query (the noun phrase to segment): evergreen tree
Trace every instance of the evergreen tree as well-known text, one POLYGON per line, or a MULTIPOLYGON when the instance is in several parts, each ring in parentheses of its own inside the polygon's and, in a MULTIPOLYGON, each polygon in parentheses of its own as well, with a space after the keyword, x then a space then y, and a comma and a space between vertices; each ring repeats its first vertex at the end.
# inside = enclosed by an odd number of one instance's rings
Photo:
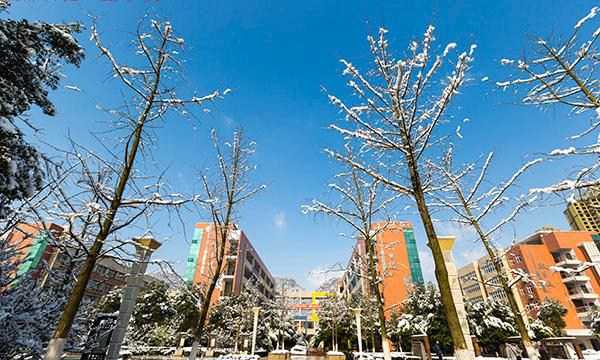
MULTIPOLYGON (((404 341, 409 340, 411 335, 420 334, 427 334, 431 343, 439 342, 444 352, 452 352, 452 338, 449 331, 439 291, 431 282, 426 284, 414 286, 408 297, 403 304, 402 310, 402 314, 398 323, 398 332, 404 341)), ((403 346, 410 344, 403 341, 403 346)))
POLYGON ((172 299, 169 295, 167 285, 161 282, 149 284, 138 299, 130 323, 131 329, 128 334, 130 341, 141 345, 158 346, 168 346, 173 345, 175 334, 172 321, 176 314, 172 299))
POLYGON ((34 357, 41 356, 43 348, 49 339, 48 329, 52 327, 56 321, 61 308, 64 303, 64 297, 59 289, 52 283, 44 288, 40 288, 32 272, 18 272, 19 266, 23 263, 19 259, 20 253, 15 246, 6 239, 0 239, 0 325, 0 359, 9 358, 18 354, 25 354, 34 357))
POLYGON ((468 313, 469 326, 472 334, 477 336, 479 342, 483 348, 485 354, 493 355, 500 352, 500 345, 507 342, 508 337, 518 335, 515 325, 514 315, 509 307, 501 303, 494 301, 485 301, 470 305, 467 309, 468 313))
POLYGON ((564 306, 554 299, 546 299, 540 304, 537 315, 537 319, 533 320, 531 326, 536 338, 539 339, 555 336, 561 336, 563 330, 566 326, 564 318, 567 312, 564 306))
MULTIPOLYGON (((34 105, 38 106, 46 115, 54 116, 56 112, 55 107, 48 97, 48 90, 57 88, 60 80, 59 65, 64 62, 78 66, 84 56, 83 50, 72 35, 80 31, 80 24, 52 24, 22 20, 0 19, 0 83, 0 220, 8 215, 11 202, 29 197, 42 186, 42 170, 40 164, 38 151, 24 140, 23 133, 16 125, 17 120, 24 120, 20 116, 34 105)), ((8 4, 0 7, 0 13, 4 11, 8 4)))

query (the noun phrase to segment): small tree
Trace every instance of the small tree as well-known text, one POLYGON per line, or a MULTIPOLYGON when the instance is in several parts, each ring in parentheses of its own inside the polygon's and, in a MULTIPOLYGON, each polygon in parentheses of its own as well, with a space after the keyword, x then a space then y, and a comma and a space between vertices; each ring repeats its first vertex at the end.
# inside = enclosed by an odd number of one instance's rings
POLYGON ((175 337, 174 321, 173 320, 176 314, 172 298, 168 292, 168 285, 159 282, 157 283, 151 283, 140 295, 137 301, 130 323, 133 331, 128 332, 128 338, 132 344, 146 345, 151 346, 171 346, 175 337))
POLYGON ((107 252, 121 250, 129 242, 120 240, 115 234, 142 219, 147 219, 159 206, 174 209, 198 198, 183 199, 181 194, 165 194, 168 187, 164 185, 160 178, 136 171, 136 161, 145 144, 148 144, 147 128, 163 120, 171 111, 180 110, 187 104, 200 105, 219 97, 218 91, 203 97, 194 96, 188 99, 182 99, 177 96, 172 80, 178 68, 177 53, 185 41, 175 36, 171 24, 151 20, 148 32, 144 32, 145 27, 141 24, 134 40, 138 66, 127 66, 121 63, 101 41, 96 26, 92 26, 92 39, 103 57, 107 60, 114 76, 127 92, 123 97, 125 102, 124 106, 108 112, 118 117, 119 129, 124 133, 117 146, 105 156, 101 156, 73 143, 74 150, 64 154, 78 171, 76 179, 72 179, 71 189, 53 194, 57 200, 50 208, 53 215, 68 224, 68 234, 71 240, 84 249, 85 258, 47 349, 46 360, 57 360, 61 357, 65 343, 97 260, 107 252), (111 240, 117 243, 108 249, 104 248, 111 240))
POLYGON ((197 354, 199 343, 204 336, 206 323, 214 292, 225 268, 225 260, 234 246, 230 246, 231 236, 234 229, 236 216, 240 206, 246 201, 265 188, 264 186, 255 187, 251 185, 248 178, 254 167, 249 160, 254 151, 254 143, 245 141, 242 133, 239 129, 234 134, 232 143, 226 143, 224 149, 219 142, 215 131, 213 131, 213 143, 217 157, 217 174, 212 182, 207 175, 202 176, 202 184, 206 198, 205 204, 209 213, 214 234, 214 244, 208 261, 208 274, 205 287, 201 289, 199 317, 193 334, 194 340, 189 356, 190 360, 195 360, 197 354))
POLYGON ((329 99, 345 115, 348 125, 330 125, 333 129, 346 139, 351 139, 359 143, 362 150, 374 156, 368 161, 360 161, 339 152, 329 150, 333 157, 363 172, 402 195, 410 197, 416 204, 434 260, 435 273, 447 319, 447 326, 450 330, 455 348, 455 356, 460 360, 474 357, 467 344, 471 339, 465 337, 451 290, 448 274, 428 203, 428 196, 436 187, 426 163, 428 156, 438 156, 434 149, 444 145, 444 137, 439 134, 441 125, 447 121, 447 112, 453 99, 465 82, 467 72, 473 59, 474 46, 459 55, 447 71, 447 75, 443 73, 450 52, 456 47, 455 43, 448 44, 441 55, 434 56, 431 51, 434 41, 434 26, 429 26, 421 43, 414 41, 409 45, 409 55, 405 58, 396 58, 390 50, 386 36, 387 30, 380 29, 378 38, 368 37, 375 68, 366 72, 361 72, 350 62, 342 60, 345 68, 343 74, 351 78, 347 83, 356 99, 352 104, 330 94, 329 99))
MULTIPOLYGON (((377 313, 379 330, 382 340, 382 346, 386 360, 390 359, 390 351, 385 319, 385 314, 383 294, 383 279, 389 269, 383 267, 384 260, 380 258, 377 246, 377 236, 386 229, 390 221, 386 216, 385 212, 390 204, 396 199, 398 195, 390 194, 379 179, 368 176, 353 166, 348 166, 347 171, 341 173, 336 176, 337 183, 331 183, 329 187, 339 199, 333 206, 318 200, 313 200, 311 205, 304 205, 302 210, 306 213, 310 212, 326 214, 340 220, 352 229, 360 241, 364 242, 365 254, 352 258, 358 263, 353 266, 358 277, 366 279, 367 289, 362 289, 364 298, 374 298, 377 313), (375 223, 376 219, 382 219, 380 223, 375 223)), ((352 155, 351 146, 346 145, 347 154, 346 158, 353 162, 357 159, 352 155)))
POLYGON ((562 336, 562 333, 566 325, 564 318, 567 312, 566 308, 561 303, 554 299, 545 299, 538 307, 536 320, 540 321, 543 327, 538 326, 537 328, 544 330, 535 334, 537 338, 544 338, 550 336, 562 336), (548 328, 551 331, 547 331, 548 328))
POLYGON ((354 339, 356 332, 356 325, 354 322, 354 316, 346 300, 340 297, 335 296, 324 299, 320 302, 320 306, 318 311, 319 323, 319 328, 317 336, 316 334, 317 341, 327 344, 331 344, 331 351, 339 351, 341 344, 344 348, 349 339, 354 339))
POLYGON ((403 304, 402 311, 398 324, 398 331, 405 340, 404 345, 410 344, 410 336, 418 334, 427 334, 431 342, 439 342, 443 350, 448 353, 452 348, 452 338, 449 331, 445 314, 441 301, 441 297, 439 292, 433 284, 427 283, 428 284, 414 286, 403 304))
MULTIPOLYGON (((370 339, 370 343, 372 351, 375 352, 377 347, 376 340, 382 336, 379 331, 380 327, 379 306, 376 297, 370 296, 370 294, 366 294, 359 297, 353 306, 361 308, 361 322, 362 332, 365 339, 370 339)), ((388 332, 393 331, 388 326, 387 318, 385 327, 388 332)), ((391 335, 388 334, 388 338, 393 342, 391 335)))

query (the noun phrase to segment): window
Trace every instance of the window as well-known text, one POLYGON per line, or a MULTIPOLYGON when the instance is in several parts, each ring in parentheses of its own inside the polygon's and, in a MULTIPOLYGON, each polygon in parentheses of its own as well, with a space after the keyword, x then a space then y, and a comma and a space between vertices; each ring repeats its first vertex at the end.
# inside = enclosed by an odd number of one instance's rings
POLYGON ((230 296, 232 292, 232 281, 225 281, 224 293, 224 296, 230 296))
POLYGON ((517 264, 521 264, 523 261, 523 260, 520 254, 512 253, 511 256, 512 263, 513 265, 517 264))

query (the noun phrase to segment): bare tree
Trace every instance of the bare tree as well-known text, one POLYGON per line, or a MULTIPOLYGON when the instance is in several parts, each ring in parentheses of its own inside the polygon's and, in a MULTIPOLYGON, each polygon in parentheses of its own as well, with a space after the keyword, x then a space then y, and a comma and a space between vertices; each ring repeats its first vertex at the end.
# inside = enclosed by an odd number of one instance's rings
MULTIPOLYGON (((574 25, 572 33, 563 41, 553 45, 551 41, 540 37, 535 44, 536 55, 531 59, 523 58, 518 60, 502 59, 501 64, 515 67, 519 74, 516 78, 496 83, 500 88, 525 88, 527 92, 522 98, 522 102, 527 105, 548 106, 558 104, 563 105, 574 114, 586 115, 594 111, 586 129, 574 135, 570 139, 575 140, 597 133, 600 123, 600 83, 597 72, 600 61, 600 53, 598 49, 598 39, 600 35, 600 27, 589 29, 589 23, 596 22, 600 7, 593 7, 587 15, 582 18, 574 25)), ((556 149, 548 153, 550 157, 565 157, 592 158, 594 162, 576 170, 572 176, 548 187, 532 190, 538 193, 557 193, 574 190, 582 190, 599 185, 598 172, 600 164, 597 160, 598 139, 594 136, 593 143, 582 147, 573 146, 563 149, 556 149)))
POLYGON ((528 359, 539 359, 539 354, 533 344, 529 335, 529 330, 523 314, 520 308, 513 288, 521 277, 512 275, 504 263, 504 253, 492 241, 493 235, 505 225, 513 221, 519 213, 534 201, 536 197, 520 197, 516 199, 516 205, 509 208, 508 214, 499 221, 486 228, 485 224, 490 223, 490 218, 511 203, 512 198, 510 193, 517 181, 529 169, 543 160, 538 158, 527 163, 519 169, 507 181, 486 188, 493 153, 489 153, 478 170, 477 163, 469 163, 455 170, 453 149, 451 147, 443 158, 441 164, 430 161, 428 165, 441 175, 441 183, 445 183, 438 194, 431 195, 438 200, 440 206, 449 211, 455 216, 452 221, 464 226, 469 226, 474 229, 485 250, 496 273, 500 287, 506 296, 510 307, 514 315, 517 328, 528 355, 528 359))
MULTIPOLYGON (((359 240, 364 242, 366 256, 354 258, 359 264, 353 264, 359 277, 363 275, 362 269, 366 269, 367 288, 363 290, 367 297, 375 296, 376 305, 383 350, 386 360, 391 359, 389 337, 386 326, 383 290, 384 269, 379 270, 383 265, 384 260, 378 257, 377 246, 377 235, 384 231, 390 221, 385 212, 390 204, 398 198, 397 194, 391 193, 385 188, 383 182, 378 179, 370 177, 351 165, 346 171, 336 175, 336 182, 329 184, 329 187, 339 199, 333 205, 314 199, 311 204, 302 206, 304 213, 320 213, 336 218, 349 226, 356 234, 359 240)), ((347 145, 348 159, 357 160, 347 145)))
POLYGON ((173 110, 180 110, 187 105, 200 105, 219 97, 218 91, 203 97, 192 96, 188 100, 177 97, 173 80, 181 64, 177 59, 178 50, 183 46, 184 40, 175 36, 171 24, 151 20, 148 32, 142 30, 146 28, 141 22, 133 42, 138 66, 123 65, 102 42, 94 24, 91 31, 92 39, 103 57, 108 60, 113 75, 123 86, 125 104, 108 112, 117 117, 116 130, 123 133, 117 146, 110 148, 104 144, 108 156, 101 156, 81 145, 73 144, 73 150, 66 153, 69 162, 75 163, 79 172, 70 192, 58 192, 55 216, 66 220, 70 238, 83 246, 87 250, 73 289, 70 294, 47 350, 46 359, 60 359, 68 335, 79 307, 96 261, 108 251, 121 251, 128 242, 119 240, 119 232, 151 214, 156 207, 178 207, 196 199, 183 199, 183 195, 169 192, 168 188, 161 183, 160 178, 146 176, 136 169, 136 159, 152 140, 148 131, 173 110), (109 249, 104 248, 111 239, 118 242, 109 249))
POLYGON ((398 193, 412 198, 416 203, 434 260, 436 277, 458 359, 473 358, 473 353, 468 345, 470 338, 466 338, 462 330, 456 306, 453 299, 447 271, 427 200, 429 193, 436 189, 428 169, 424 165, 428 156, 432 156, 434 149, 443 145, 444 139, 439 133, 447 117, 446 113, 453 99, 464 83, 476 46, 472 45, 469 50, 458 55, 454 63, 448 61, 448 55, 456 47, 456 43, 448 43, 442 54, 434 56, 430 51, 434 41, 434 26, 429 26, 421 43, 411 42, 407 58, 396 59, 391 53, 386 38, 387 29, 380 29, 378 38, 368 37, 375 68, 363 73, 347 61, 341 60, 345 67, 343 74, 350 77, 348 84, 354 95, 355 103, 349 104, 330 94, 330 101, 341 110, 347 121, 348 125, 330 125, 345 138, 353 139, 361 144, 363 151, 370 151, 373 156, 373 162, 358 162, 338 152, 330 151, 335 158, 349 164, 381 182, 398 193), (447 62, 451 69, 444 74, 447 62))
POLYGON ((204 202, 211 220, 212 229, 209 235, 212 242, 209 248, 210 254, 206 261, 207 267, 206 274, 199 274, 203 277, 200 298, 199 320, 193 332, 194 340, 188 359, 194 360, 198 352, 199 343, 204 335, 207 318, 213 296, 225 269, 226 260, 236 249, 233 238, 236 227, 235 221, 240 205, 266 187, 264 185, 258 186, 253 186, 248 177, 254 168, 250 161, 250 157, 254 152, 254 143, 245 141, 242 132, 239 130, 234 133, 233 141, 222 146, 219 141, 214 130, 213 133, 213 144, 215 149, 217 166, 214 179, 210 179, 207 175, 202 176, 202 184, 206 198, 204 202))

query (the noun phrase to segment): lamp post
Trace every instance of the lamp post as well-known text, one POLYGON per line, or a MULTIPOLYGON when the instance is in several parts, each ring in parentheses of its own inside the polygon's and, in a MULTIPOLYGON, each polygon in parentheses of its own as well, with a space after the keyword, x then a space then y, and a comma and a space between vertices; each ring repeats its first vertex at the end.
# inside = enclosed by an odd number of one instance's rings
POLYGON ((361 313, 362 309, 360 307, 358 308, 351 309, 354 311, 355 315, 356 322, 357 328, 358 347, 359 351, 359 359, 362 359, 362 343, 361 322, 361 313))
POLYGON ((151 236, 144 236, 134 239, 136 250, 137 262, 133 263, 130 274, 127 279, 127 284, 122 295, 117 324, 116 328, 113 330, 106 359, 109 360, 117 360, 119 357, 120 350, 128 325, 130 319, 134 309, 139 291, 143 286, 143 278, 150 258, 153 252, 159 248, 161 243, 157 241, 151 236))
POLYGON ((260 309, 260 307, 254 306, 253 309, 254 318, 253 321, 253 327, 252 344, 251 355, 255 355, 256 345, 257 328, 258 322, 258 317, 260 309))

